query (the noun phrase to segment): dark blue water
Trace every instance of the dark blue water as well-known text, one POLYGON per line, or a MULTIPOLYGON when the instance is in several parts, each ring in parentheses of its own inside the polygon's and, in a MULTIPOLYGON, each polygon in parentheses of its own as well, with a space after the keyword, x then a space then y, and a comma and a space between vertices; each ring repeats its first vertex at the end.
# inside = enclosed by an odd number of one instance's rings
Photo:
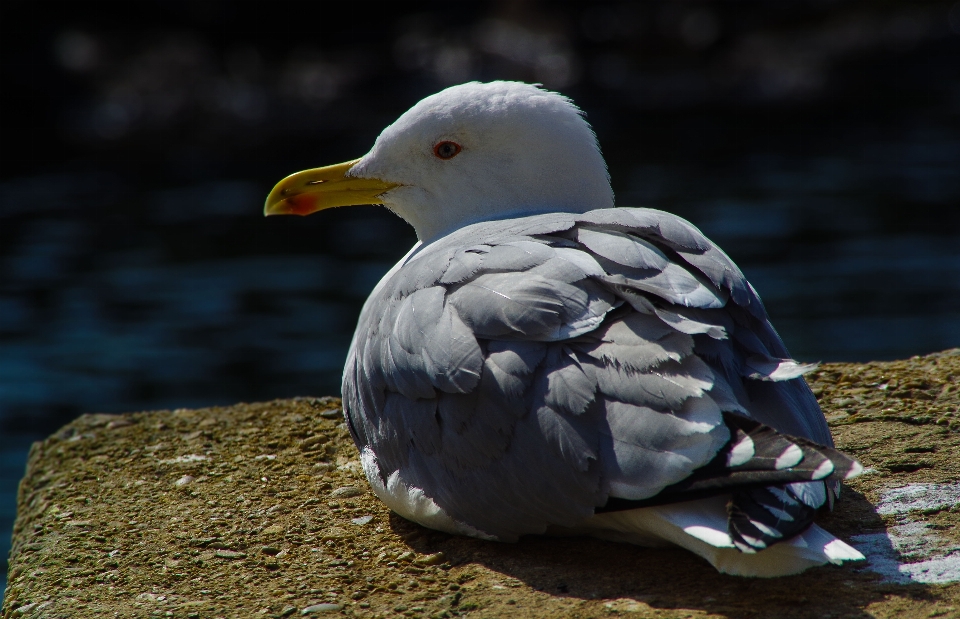
POLYGON ((609 163, 618 205, 658 207, 688 217, 737 261, 759 292, 794 357, 806 361, 895 359, 960 346, 960 2, 916 2, 907 7, 869 3, 658 3, 547 7, 509 4, 385 9, 359 32, 349 22, 321 42, 276 40, 290 23, 267 4, 140 2, 135 10, 105 3, 59 5, 38 1, 3 3, 1 125, 4 160, 0 173, 0 587, 3 591, 16 491, 30 444, 83 412, 120 412, 338 393, 341 368, 361 304, 377 280, 416 240, 404 222, 376 207, 342 209, 303 219, 261 218, 262 201, 274 182, 292 171, 362 156, 380 130, 415 101, 451 83, 481 78, 538 81, 572 96, 589 115, 609 163), (141 7, 151 6, 152 24, 142 21, 141 7))

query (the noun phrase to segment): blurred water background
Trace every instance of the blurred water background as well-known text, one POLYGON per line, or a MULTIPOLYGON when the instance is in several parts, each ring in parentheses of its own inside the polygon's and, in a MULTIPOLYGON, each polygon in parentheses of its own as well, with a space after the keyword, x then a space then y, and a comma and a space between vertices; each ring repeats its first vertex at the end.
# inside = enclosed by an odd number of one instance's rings
POLYGON ((30 444, 79 414, 198 406, 302 395, 338 394, 342 363, 360 305, 377 280, 416 239, 406 224, 376 206, 344 209, 309 218, 261 218, 262 201, 277 179, 300 169, 352 159, 365 153, 381 129, 421 98, 451 84, 472 80, 513 79, 541 83, 571 96, 588 114, 608 160, 618 204, 668 209, 691 220, 735 258, 757 289, 794 356, 805 361, 897 359, 960 345, 960 2, 848 2, 840 1, 379 3, 375 11, 325 3, 140 0, 136 2, 6 0, 0 7, 0 135, 3 163, 0 169, 0 587, 3 591, 16 491, 30 444))

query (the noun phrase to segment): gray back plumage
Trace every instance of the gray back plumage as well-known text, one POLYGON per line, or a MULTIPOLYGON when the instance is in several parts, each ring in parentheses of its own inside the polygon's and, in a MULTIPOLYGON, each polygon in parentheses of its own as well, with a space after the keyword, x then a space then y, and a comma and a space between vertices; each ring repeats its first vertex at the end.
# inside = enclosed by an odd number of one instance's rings
POLYGON ((619 208, 577 214, 550 214, 472 224, 411 253, 374 291, 364 308, 345 368, 342 394, 349 424, 358 446, 372 448, 385 475, 400 468, 407 482, 422 489, 450 516, 503 541, 546 530, 547 525, 574 526, 611 497, 636 500, 649 498, 709 462, 730 437, 721 412, 738 412, 785 433, 832 445, 828 428, 813 395, 800 375, 807 368, 790 360, 757 295, 735 264, 693 226, 677 216, 656 210, 619 208))

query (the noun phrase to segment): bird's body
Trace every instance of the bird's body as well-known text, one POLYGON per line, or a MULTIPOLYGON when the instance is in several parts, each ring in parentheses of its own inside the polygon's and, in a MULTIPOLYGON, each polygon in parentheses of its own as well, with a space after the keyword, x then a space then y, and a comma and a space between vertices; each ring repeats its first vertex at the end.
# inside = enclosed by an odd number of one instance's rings
POLYGON ((763 576, 795 573, 813 565, 862 558, 856 551, 812 523, 815 510, 832 504, 839 479, 856 474, 860 465, 834 450, 825 419, 801 375, 808 368, 791 360, 757 296, 734 263, 691 224, 671 214, 650 209, 614 208, 604 163, 588 126, 568 100, 529 85, 502 83, 461 85, 424 100, 386 130, 368 155, 348 165, 296 174, 273 190, 268 212, 309 212, 359 199, 314 197, 356 191, 383 203, 416 226, 421 241, 382 279, 364 306, 344 371, 344 409, 371 487, 391 509, 427 527, 487 539, 514 541, 525 534, 582 533, 647 545, 677 544, 702 555, 722 572, 763 576))

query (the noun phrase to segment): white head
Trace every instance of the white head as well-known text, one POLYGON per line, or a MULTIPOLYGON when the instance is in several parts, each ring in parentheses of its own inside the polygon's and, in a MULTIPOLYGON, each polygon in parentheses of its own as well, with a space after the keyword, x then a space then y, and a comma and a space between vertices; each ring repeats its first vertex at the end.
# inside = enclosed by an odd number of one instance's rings
POLYGON ((382 203, 413 225, 421 241, 429 242, 469 223, 542 212, 580 212, 614 206, 608 173, 592 129, 572 102, 559 94, 518 82, 473 83, 450 87, 419 102, 380 134, 371 151, 355 162, 299 173, 281 181, 268 198, 266 213, 290 212, 304 214, 327 207, 359 203, 382 203), (305 194, 335 194, 339 200, 308 198, 305 194))

